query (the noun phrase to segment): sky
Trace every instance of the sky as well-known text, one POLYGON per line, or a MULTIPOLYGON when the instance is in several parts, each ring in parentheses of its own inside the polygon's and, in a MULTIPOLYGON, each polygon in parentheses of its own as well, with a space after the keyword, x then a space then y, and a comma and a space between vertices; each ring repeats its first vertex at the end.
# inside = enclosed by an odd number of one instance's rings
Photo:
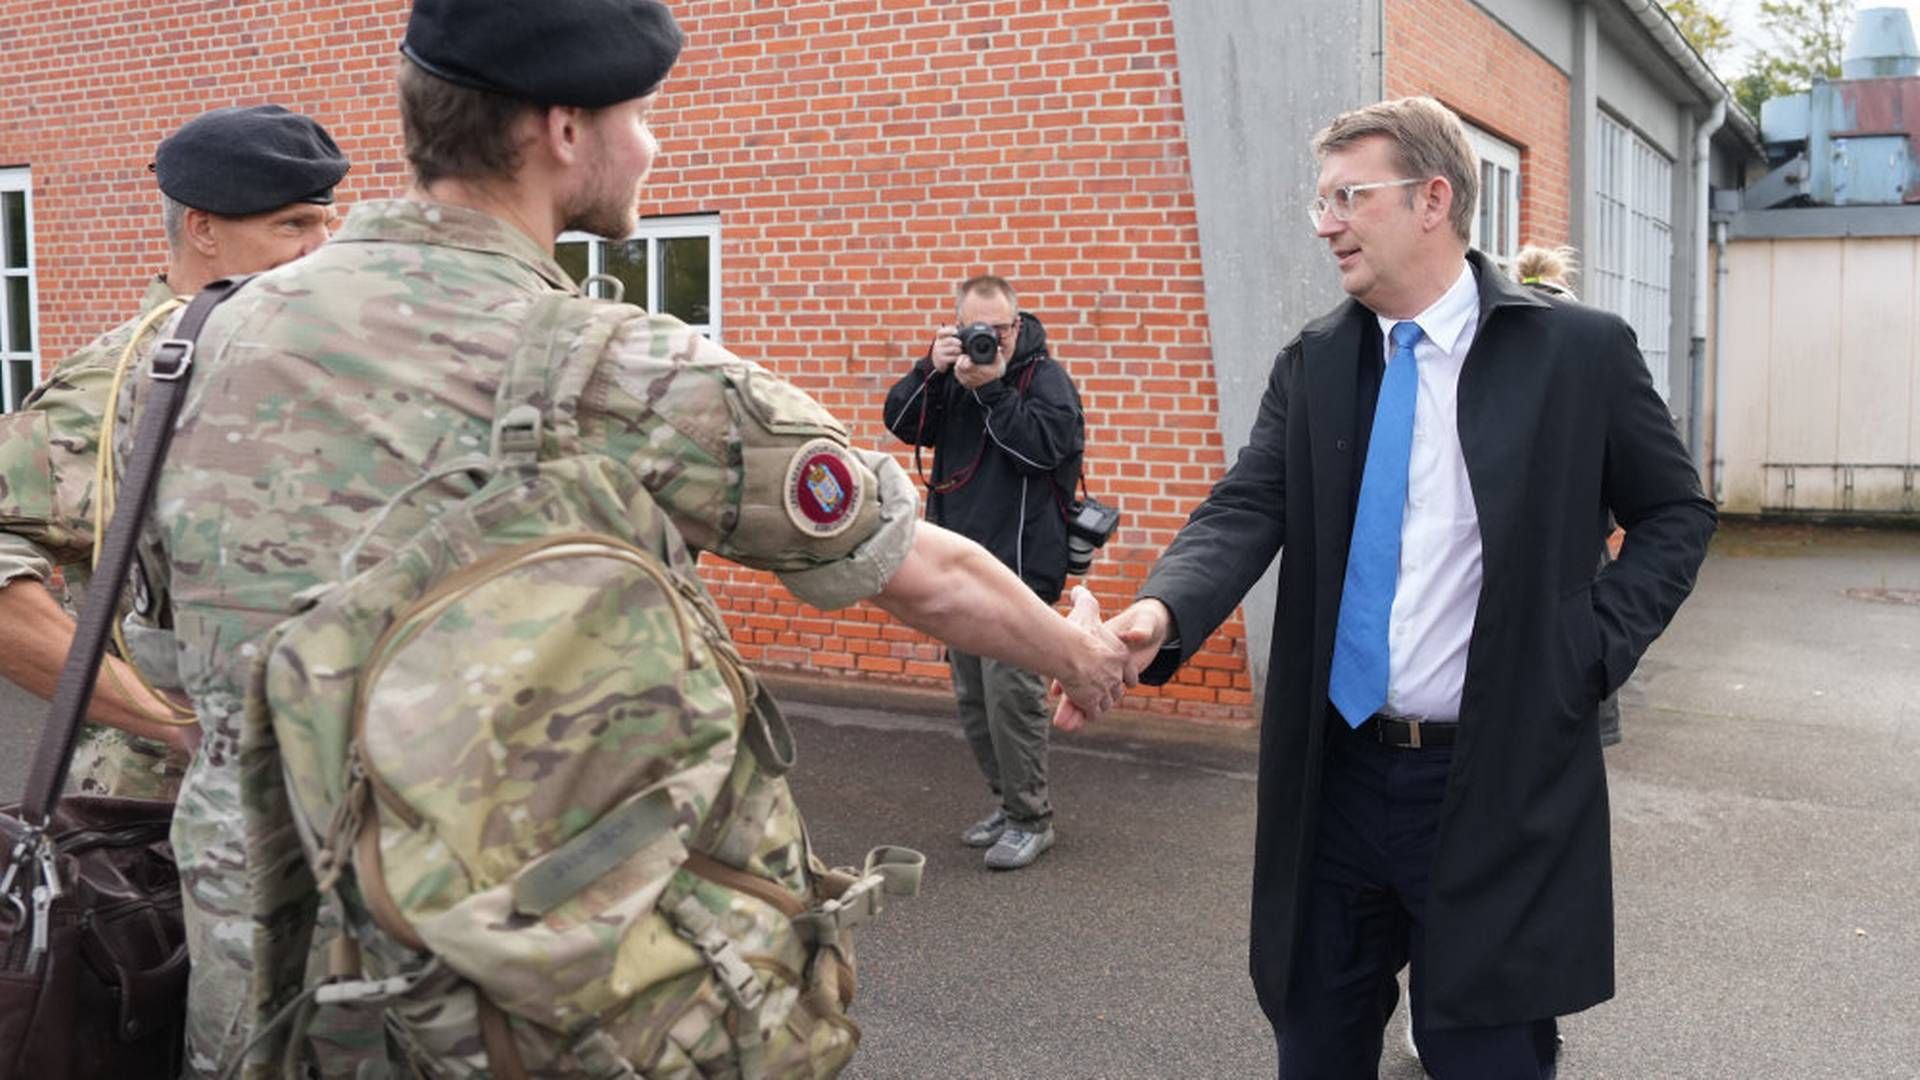
MULTIPOLYGON (((1758 18, 1759 0, 1719 0, 1718 4, 1733 31, 1735 42, 1727 57, 1721 61, 1717 73, 1729 83, 1746 69, 1749 57, 1754 50, 1768 44, 1758 18)), ((1920 37, 1920 0, 1857 0, 1855 11, 1878 7, 1906 7, 1916 35, 1920 37)))

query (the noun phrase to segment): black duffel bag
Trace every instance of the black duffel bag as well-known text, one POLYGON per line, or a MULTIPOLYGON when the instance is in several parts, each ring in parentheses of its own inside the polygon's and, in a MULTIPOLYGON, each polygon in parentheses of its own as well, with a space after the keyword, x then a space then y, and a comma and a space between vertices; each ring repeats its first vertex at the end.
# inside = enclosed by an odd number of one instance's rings
POLYGON ((174 338, 159 344, 149 365, 149 397, 66 662, 60 677, 22 801, 0 812, 0 971, 0 1080, 142 1080, 180 1075, 189 967, 175 858, 168 841, 173 806, 164 801, 61 795, 81 721, 86 712, 145 509, 149 504, 192 368, 192 344, 211 309, 238 289, 239 282, 218 281, 203 289, 188 306, 174 338))

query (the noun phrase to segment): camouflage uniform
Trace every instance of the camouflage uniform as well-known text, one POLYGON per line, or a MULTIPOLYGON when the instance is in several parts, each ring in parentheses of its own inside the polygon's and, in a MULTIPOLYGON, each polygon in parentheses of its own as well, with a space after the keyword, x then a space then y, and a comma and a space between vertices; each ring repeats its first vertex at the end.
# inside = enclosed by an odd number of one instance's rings
MULTIPOLYGON (((264 275, 215 312, 200 340, 196 374, 143 549, 156 588, 169 595, 179 638, 181 676, 202 720, 206 738, 182 789, 172 837, 182 869, 193 968, 188 1041, 190 1071, 206 1071, 232 1059, 247 1037, 246 987, 251 961, 247 873, 238 736, 246 683, 262 634, 292 613, 297 592, 338 579, 340 554, 395 494, 441 462, 488 448, 497 386, 532 299, 549 290, 578 290, 545 249, 498 219, 453 206, 394 199, 359 204, 331 242, 311 256, 264 275)), ((845 450, 845 428, 810 399, 758 366, 738 359, 673 319, 634 310, 613 337, 580 402, 581 442, 632 468, 690 546, 777 573, 798 597, 823 609, 844 606, 878 591, 907 556, 914 520, 910 481, 888 456, 845 450), (788 496, 798 464, 825 444, 851 467, 853 491, 843 518, 810 517, 788 496)), ((409 537, 434 513, 430 497, 403 502, 380 536, 409 537)), ((391 550, 376 541, 369 559, 391 550)))
MULTIPOLYGON (((98 457, 98 436, 114 374, 127 343, 144 317, 176 296, 163 277, 149 283, 138 316, 101 336, 59 364, 16 413, 0 416, 0 530, 0 585, 23 579, 49 583, 54 566, 60 567, 66 586, 60 601, 70 614, 76 614, 90 571, 93 542, 93 493, 98 457)), ((187 758, 162 744, 93 723, 84 725, 69 779, 74 790, 140 798, 173 799, 184 771, 187 758)), ((172 666, 170 640, 136 626, 129 630, 129 642, 150 681, 167 687, 176 684, 162 673, 172 666), (148 651, 142 647, 160 639, 166 646, 148 651)), ((144 597, 129 598, 143 612, 144 597)))

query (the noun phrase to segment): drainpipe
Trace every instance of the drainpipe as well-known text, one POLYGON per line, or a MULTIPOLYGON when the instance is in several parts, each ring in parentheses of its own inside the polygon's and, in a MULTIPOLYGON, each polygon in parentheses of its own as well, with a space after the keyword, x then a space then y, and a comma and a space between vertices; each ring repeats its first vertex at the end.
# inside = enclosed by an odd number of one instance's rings
POLYGON ((1704 426, 1700 416, 1704 395, 1705 346, 1707 327, 1711 138, 1725 121, 1728 100, 1723 96, 1715 100, 1711 114, 1700 124, 1696 133, 1693 162, 1695 198, 1695 250, 1689 357, 1689 444, 1697 468, 1705 472, 1704 426))
POLYGON ((1721 441, 1724 378, 1723 369, 1725 355, 1724 336, 1728 271, 1726 250, 1727 224, 1724 220, 1713 223, 1716 273, 1713 348, 1714 355, 1711 484, 1711 496, 1717 506, 1723 504, 1725 499, 1723 478, 1725 459, 1721 441))

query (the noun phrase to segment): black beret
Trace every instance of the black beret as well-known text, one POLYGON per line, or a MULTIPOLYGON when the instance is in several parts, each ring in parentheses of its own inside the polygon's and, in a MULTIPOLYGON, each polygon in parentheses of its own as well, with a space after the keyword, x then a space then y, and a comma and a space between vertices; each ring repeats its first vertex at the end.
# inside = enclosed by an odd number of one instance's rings
POLYGON ((450 82, 535 104, 599 108, 646 95, 659 87, 677 58, 685 38, 665 4, 645 0, 414 0, 401 52, 421 69, 450 82))
POLYGON ((159 144, 151 168, 163 193, 187 207, 225 216, 244 216, 271 211, 295 202, 332 203, 334 187, 347 172, 350 164, 321 124, 275 104, 217 109, 193 118, 159 144))

